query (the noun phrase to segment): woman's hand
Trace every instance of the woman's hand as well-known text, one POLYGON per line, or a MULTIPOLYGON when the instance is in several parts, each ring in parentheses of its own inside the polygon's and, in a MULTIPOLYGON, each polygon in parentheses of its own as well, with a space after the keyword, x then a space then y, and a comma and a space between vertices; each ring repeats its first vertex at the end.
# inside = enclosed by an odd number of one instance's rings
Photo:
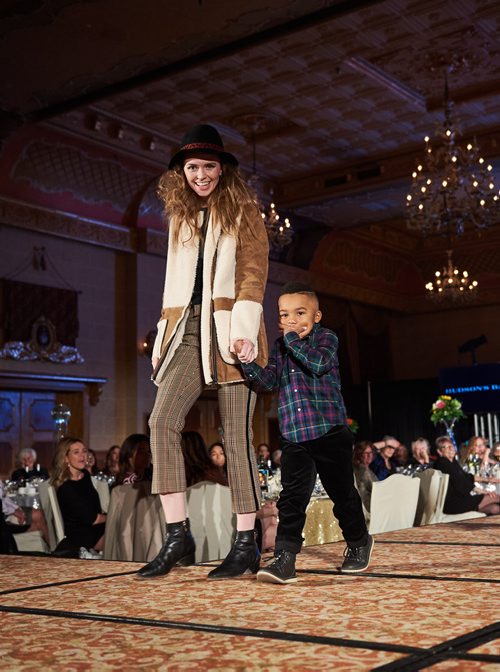
POLYGON ((245 338, 236 339, 231 342, 230 351, 234 354, 236 354, 239 360, 244 363, 251 363, 256 357, 254 344, 250 340, 245 338))
POLYGON ((153 370, 157 367, 159 360, 159 358, 157 357, 152 357, 151 361, 153 370))
POLYGON ((98 514, 93 524, 94 525, 101 524, 106 522, 106 514, 102 513, 98 514))

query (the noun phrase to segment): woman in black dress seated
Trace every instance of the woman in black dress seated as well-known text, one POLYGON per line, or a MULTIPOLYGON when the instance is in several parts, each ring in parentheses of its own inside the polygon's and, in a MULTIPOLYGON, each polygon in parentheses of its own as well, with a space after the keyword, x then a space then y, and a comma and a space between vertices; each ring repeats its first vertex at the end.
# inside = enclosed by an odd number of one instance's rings
MULTIPOLYGON (((81 440, 77 438, 65 437, 59 441, 54 457, 52 475, 50 481, 57 492, 57 497, 63 519, 65 535, 64 547, 77 556, 80 548, 86 549, 97 558, 104 545, 104 535, 106 516, 102 512, 98 493, 86 468, 87 456, 87 449, 81 440)), ((88 557, 85 553, 82 557, 88 557)))
POLYGON ((449 483, 443 509, 444 514, 455 514, 470 511, 478 511, 489 515, 500 514, 500 495, 489 492, 485 494, 476 494, 472 492, 475 485, 473 475, 464 471, 457 460, 455 448, 451 440, 447 435, 436 438, 436 448, 439 456, 434 463, 433 467, 449 475, 449 483))

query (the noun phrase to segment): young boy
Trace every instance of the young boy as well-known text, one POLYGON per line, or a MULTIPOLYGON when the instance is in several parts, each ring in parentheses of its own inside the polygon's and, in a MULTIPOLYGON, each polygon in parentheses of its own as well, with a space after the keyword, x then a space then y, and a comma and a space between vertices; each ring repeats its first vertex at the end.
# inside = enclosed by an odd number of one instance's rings
POLYGON ((338 340, 334 333, 320 325, 321 314, 317 296, 309 286, 302 283, 293 282, 285 285, 279 298, 279 325, 284 335, 276 340, 265 369, 249 361, 244 350, 238 354, 247 378, 253 383, 254 389, 262 391, 279 390, 278 413, 282 445, 281 468, 282 491, 278 502, 279 520, 273 561, 257 573, 257 581, 285 584, 296 581, 295 562, 296 554, 300 552, 303 541, 302 531, 317 472, 327 493, 334 503, 333 512, 338 520, 347 544, 341 571, 348 573, 361 572, 368 567, 374 541, 367 531, 360 498, 354 484, 352 461, 353 436, 347 426, 347 417, 341 391, 337 352, 338 340))

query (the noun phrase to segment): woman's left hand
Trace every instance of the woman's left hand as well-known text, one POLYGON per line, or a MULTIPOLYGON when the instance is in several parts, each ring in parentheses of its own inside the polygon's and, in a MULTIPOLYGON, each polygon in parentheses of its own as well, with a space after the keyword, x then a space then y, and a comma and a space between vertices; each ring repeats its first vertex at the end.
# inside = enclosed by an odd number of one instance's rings
POLYGON ((234 339, 231 343, 230 351, 234 354, 236 354, 239 360, 244 363, 251 363, 256 358, 254 345, 249 339, 243 338, 238 339, 234 339))

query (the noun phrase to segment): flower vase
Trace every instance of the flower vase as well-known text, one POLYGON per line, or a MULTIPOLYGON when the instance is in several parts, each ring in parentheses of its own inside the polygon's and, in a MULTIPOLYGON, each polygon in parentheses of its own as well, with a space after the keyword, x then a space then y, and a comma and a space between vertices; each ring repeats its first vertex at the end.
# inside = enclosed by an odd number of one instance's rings
POLYGON ((453 444, 455 448, 455 451, 458 452, 458 447, 455 438, 453 430, 454 425, 456 421, 455 419, 451 420, 442 420, 442 421, 446 428, 446 432, 453 444))

